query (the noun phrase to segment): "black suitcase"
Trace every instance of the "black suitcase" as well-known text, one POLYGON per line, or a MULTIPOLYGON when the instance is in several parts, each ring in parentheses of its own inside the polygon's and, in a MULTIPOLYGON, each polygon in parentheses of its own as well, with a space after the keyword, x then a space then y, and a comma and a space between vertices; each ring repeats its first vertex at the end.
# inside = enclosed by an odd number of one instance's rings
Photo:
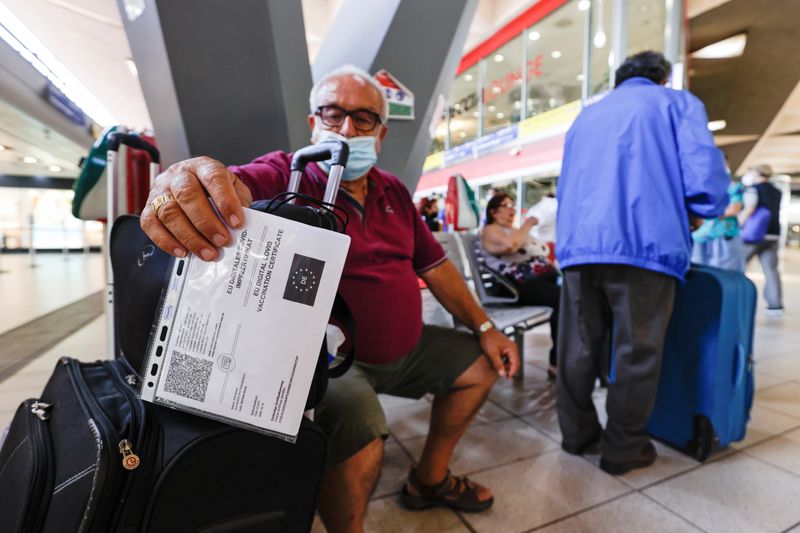
POLYGON ((134 388, 139 378, 124 359, 91 363, 65 358, 59 362, 40 399, 26 401, 17 412, 0 456, 0 531, 7 532, 153 532, 214 531, 305 532, 310 529, 326 451, 325 437, 317 426, 304 418, 295 444, 140 401, 134 388))
MULTIPOLYGON (((140 379, 136 370, 123 358, 86 364, 66 357, 60 361, 40 398, 23 402, 15 416, 0 456, 0 532, 137 532, 230 531, 243 532, 308 532, 311 526, 326 453, 326 441, 319 427, 304 417, 295 444, 141 401, 136 392, 140 379)), ((120 350, 126 356, 141 362, 154 311, 133 295, 160 294, 165 258, 140 232, 137 220, 119 225, 130 228, 131 238, 126 241, 135 261, 123 253, 117 263, 137 266, 126 276, 114 269, 118 284, 115 305, 119 330, 128 332, 120 336, 120 350), (147 315, 132 332, 126 317, 141 311, 147 315)), ((269 212, 329 229, 343 231, 343 221, 321 202, 304 196, 304 201, 321 208, 293 205, 293 193, 262 205, 269 212)), ((324 346, 308 401, 313 407, 324 393, 328 378, 344 374, 353 358, 352 350, 343 364, 329 370, 324 346)), ((336 156, 334 149, 317 146, 297 153, 299 171, 293 180, 295 189, 304 162, 336 156)), ((354 339, 352 319, 342 299, 337 299, 333 314, 354 339)), ((341 149, 346 162, 347 147, 341 149)))

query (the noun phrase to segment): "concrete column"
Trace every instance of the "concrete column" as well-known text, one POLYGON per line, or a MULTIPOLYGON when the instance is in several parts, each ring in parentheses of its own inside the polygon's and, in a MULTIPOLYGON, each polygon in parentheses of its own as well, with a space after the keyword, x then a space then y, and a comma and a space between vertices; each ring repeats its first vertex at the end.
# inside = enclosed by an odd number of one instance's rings
POLYGON ((281 0, 117 0, 165 165, 196 155, 208 155, 229 164, 246 162, 263 153, 277 149, 291 150, 308 144, 307 101, 311 80, 300 2, 281 0))

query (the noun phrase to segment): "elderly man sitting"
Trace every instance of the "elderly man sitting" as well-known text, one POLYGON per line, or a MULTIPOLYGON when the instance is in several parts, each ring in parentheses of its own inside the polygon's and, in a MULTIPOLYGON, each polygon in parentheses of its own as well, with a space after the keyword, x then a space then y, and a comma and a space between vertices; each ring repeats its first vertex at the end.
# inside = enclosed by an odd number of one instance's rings
MULTIPOLYGON (((378 480, 387 425, 377 392, 417 399, 430 392, 434 395, 429 434, 418 465, 411 469, 403 491, 403 503, 413 510, 440 505, 466 511, 481 511, 493 505, 491 490, 447 470, 454 448, 485 401, 498 375, 510 378, 520 365, 515 345, 492 325, 416 211, 407 189, 395 176, 374 166, 387 130, 387 103, 380 87, 368 73, 348 65, 326 75, 311 89, 309 123, 314 143, 335 139, 348 141, 350 156, 336 204, 350 214, 347 232, 352 241, 339 290, 353 312, 357 326, 355 345, 358 360, 344 378, 333 380, 315 415, 329 439, 328 467, 323 479, 319 505, 320 514, 329 532, 361 532, 369 496, 378 480), (445 308, 473 330, 473 334, 423 325, 417 276, 421 277, 445 308)), ((142 215, 142 227, 158 246, 178 257, 190 252, 210 262, 218 256, 218 249, 232 242, 224 222, 235 228, 243 224, 243 209, 254 199, 270 198, 287 189, 291 155, 280 151, 265 154, 247 165, 229 167, 204 156, 174 164, 157 178, 150 198, 159 208, 148 207, 142 215), (215 204, 223 220, 215 214, 207 197, 215 204)), ((327 164, 308 164, 299 191, 321 199, 327 182, 327 164)))

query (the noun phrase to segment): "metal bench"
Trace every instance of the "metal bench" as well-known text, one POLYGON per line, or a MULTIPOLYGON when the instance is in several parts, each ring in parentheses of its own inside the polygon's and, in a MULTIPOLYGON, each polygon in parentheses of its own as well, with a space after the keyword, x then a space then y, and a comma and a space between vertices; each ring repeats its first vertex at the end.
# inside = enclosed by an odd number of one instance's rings
POLYGON ((521 381, 524 373, 524 332, 548 321, 552 311, 549 307, 539 306, 518 306, 519 295, 515 287, 508 280, 487 268, 479 249, 480 235, 466 232, 450 233, 434 232, 437 240, 443 247, 448 257, 466 280, 470 282, 480 302, 497 329, 515 340, 522 363, 516 377, 521 381))

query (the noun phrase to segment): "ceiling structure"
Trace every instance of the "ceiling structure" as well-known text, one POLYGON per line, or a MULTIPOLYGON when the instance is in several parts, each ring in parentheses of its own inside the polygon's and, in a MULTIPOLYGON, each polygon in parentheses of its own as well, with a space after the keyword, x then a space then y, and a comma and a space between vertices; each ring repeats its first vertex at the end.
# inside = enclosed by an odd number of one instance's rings
POLYGON ((693 52, 709 45, 740 34, 746 34, 746 44, 741 56, 716 59, 689 58, 690 89, 705 102, 710 121, 725 120, 725 128, 716 132, 717 142, 728 155, 732 169, 739 173, 756 164, 767 163, 778 173, 798 174, 800 170, 800 56, 796 52, 800 37, 797 28, 800 24, 800 12, 797 8, 797 0, 704 0, 711 7, 690 20, 689 51, 693 52))
MULTIPOLYGON (((719 40, 744 31, 749 35, 742 57, 720 60, 690 60, 691 88, 707 103, 710 119, 726 120, 727 127, 717 133, 718 142, 724 145, 735 166, 765 161, 773 163, 779 171, 800 173, 800 90, 794 90, 800 79, 800 55, 794 54, 796 30, 800 17, 798 10, 788 8, 797 0, 688 0, 688 14, 692 16, 689 48, 693 51, 719 40)), ((132 63, 131 54, 114 0, 0 0, 85 86, 119 122, 135 128, 148 128, 151 123, 132 63)), ((63 169, 55 174, 39 164, 36 174, 64 176, 77 174, 76 155, 85 153, 87 148, 55 133, 45 124, 17 111, 7 103, 0 106, 0 141, 14 135, 13 150, 0 151, 0 173, 34 175, 33 170, 20 162, 24 152, 63 169)), ((465 46, 466 53, 530 5, 532 0, 480 0, 465 46)), ((343 0, 302 0, 309 54, 312 62, 343 0)))
MULTIPOLYGON (((135 68, 115 0, 0 0, 38 39, 97 99, 119 123, 135 129, 145 129, 152 126, 136 74, 135 68)), ((5 103, 0 106, 0 144, 11 149, 0 151, 0 174, 22 175, 77 176, 79 158, 86 153, 88 147, 55 133, 49 126, 5 103), (21 161, 25 156, 36 157, 39 163, 33 166, 21 161)), ((480 0, 475 19, 468 36, 467 49, 474 46, 530 4, 530 0, 480 0)), ((309 54, 312 61, 343 0, 302 0, 309 54)))

